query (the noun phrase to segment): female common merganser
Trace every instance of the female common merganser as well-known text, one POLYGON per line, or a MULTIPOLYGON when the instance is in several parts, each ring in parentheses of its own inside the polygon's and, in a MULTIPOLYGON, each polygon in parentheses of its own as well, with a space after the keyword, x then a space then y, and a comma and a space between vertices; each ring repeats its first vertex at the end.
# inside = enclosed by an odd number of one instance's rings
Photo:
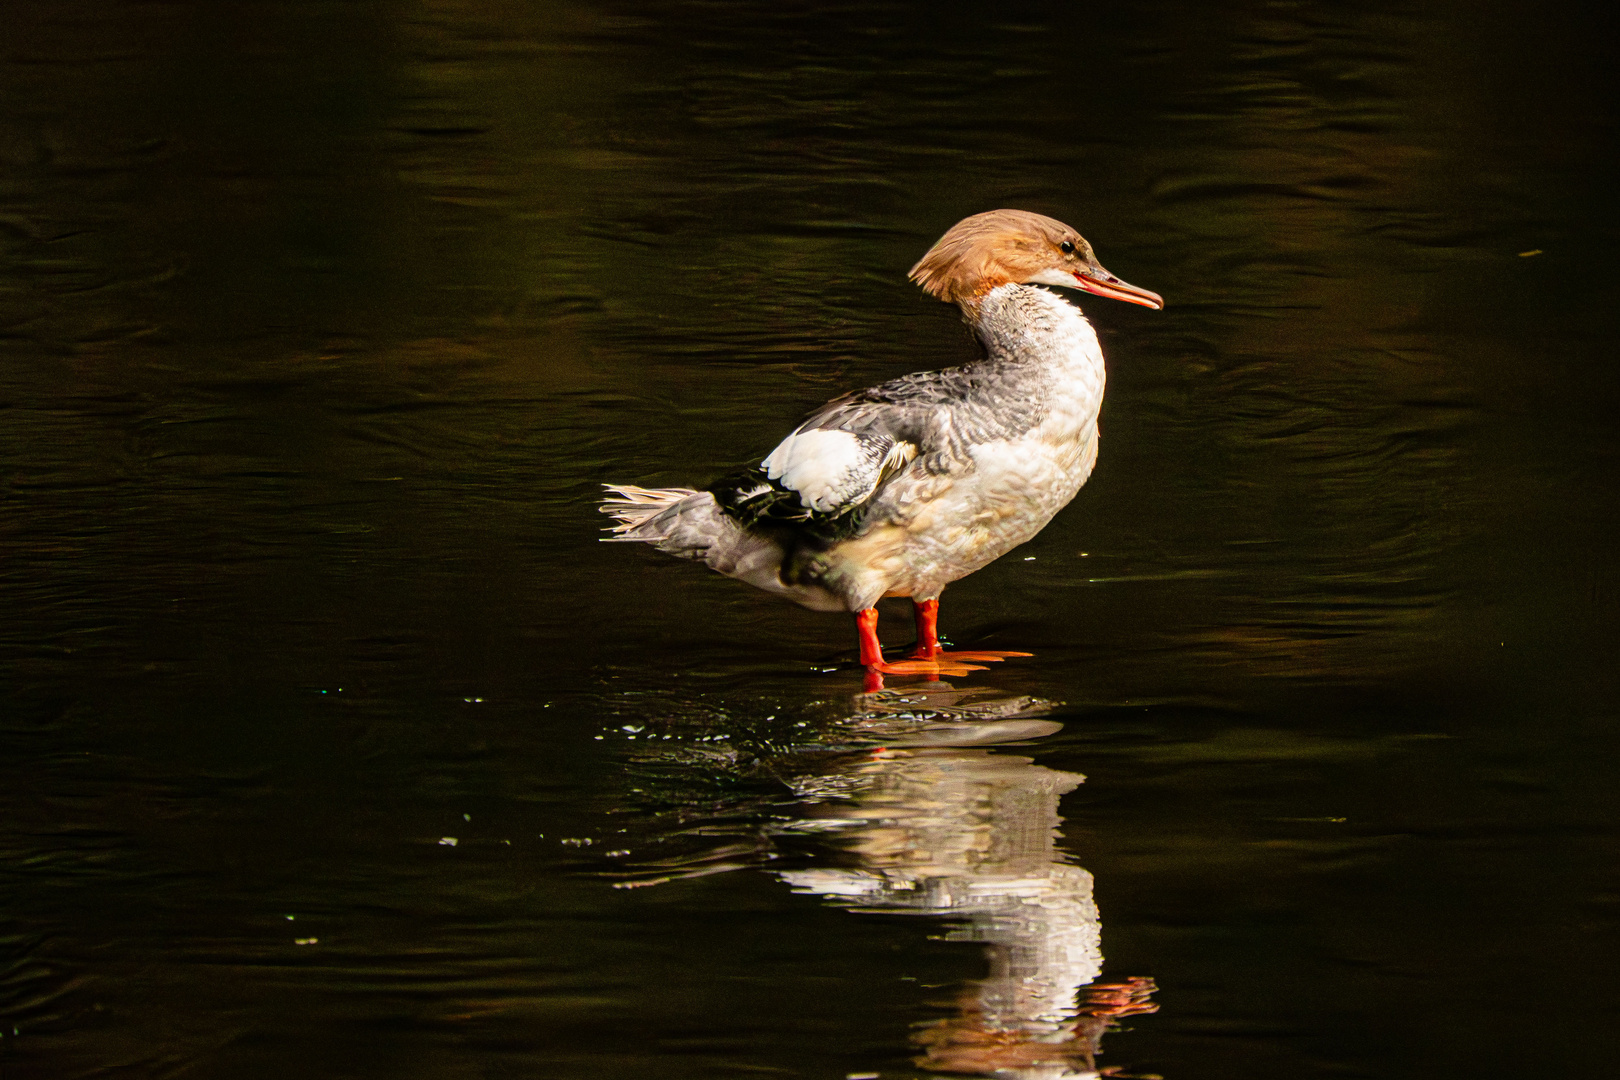
POLYGON ((837 398, 814 413, 754 468, 726 478, 705 491, 612 485, 601 509, 618 520, 611 541, 642 541, 816 610, 852 612, 857 618, 861 663, 872 673, 914 674, 978 670, 965 663, 1023 653, 941 651, 937 635, 938 598, 944 588, 1032 538, 1076 495, 1094 467, 1106 371, 1095 331, 1077 307, 1037 285, 1062 286, 1160 310, 1160 295, 1125 283, 1101 267, 1086 239, 1058 220, 1021 210, 997 210, 968 217, 950 229, 908 274, 932 296, 957 305, 984 347, 985 358, 965 366, 913 374, 837 398), (876 600, 888 596, 913 598, 918 640, 910 661, 885 663, 877 633, 876 600))

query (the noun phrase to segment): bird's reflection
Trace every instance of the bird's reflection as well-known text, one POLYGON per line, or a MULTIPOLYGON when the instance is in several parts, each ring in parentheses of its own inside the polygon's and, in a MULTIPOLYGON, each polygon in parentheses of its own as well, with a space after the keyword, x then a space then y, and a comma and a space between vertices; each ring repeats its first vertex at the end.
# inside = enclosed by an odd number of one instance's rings
MULTIPOLYGON (((1100 1075, 1094 1061, 1102 1034, 1117 1017, 1156 1011, 1150 979, 1097 984, 1103 966, 1100 925, 1090 872, 1068 862, 1057 846, 1060 797, 1085 779, 992 746, 1050 735, 1062 725, 1038 717, 1051 703, 992 691, 965 691, 935 682, 858 696, 854 711, 819 733, 820 754, 805 746, 774 756, 767 767, 795 793, 793 818, 763 830, 774 834, 809 833, 834 841, 844 857, 775 872, 794 888, 859 912, 935 916, 953 923, 946 939, 984 943, 991 971, 958 995, 955 1014, 915 1032, 919 1066, 936 1071, 1036 1080, 1073 1080, 1100 1075)), ((653 875, 623 884, 650 883, 758 863, 771 843, 757 833, 753 843, 729 843, 703 857, 667 862, 653 875)))

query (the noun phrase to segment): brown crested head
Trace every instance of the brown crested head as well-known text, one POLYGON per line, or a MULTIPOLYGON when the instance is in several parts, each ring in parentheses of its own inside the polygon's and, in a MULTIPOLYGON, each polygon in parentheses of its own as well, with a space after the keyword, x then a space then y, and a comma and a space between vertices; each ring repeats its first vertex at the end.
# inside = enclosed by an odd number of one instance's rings
POLYGON ((967 217, 948 230, 907 275, 933 296, 950 303, 969 303, 1001 285, 1012 283, 1043 284, 1074 288, 1158 309, 1164 305, 1158 294, 1129 285, 1102 268, 1089 243, 1070 227, 1050 217, 1025 211, 1002 209, 967 217))

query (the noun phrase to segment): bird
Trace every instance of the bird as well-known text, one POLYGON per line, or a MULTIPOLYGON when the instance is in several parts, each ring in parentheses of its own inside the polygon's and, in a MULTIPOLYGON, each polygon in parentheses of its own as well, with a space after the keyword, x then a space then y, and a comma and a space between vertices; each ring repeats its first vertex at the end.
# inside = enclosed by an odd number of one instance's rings
POLYGON ((908 278, 940 301, 956 305, 982 347, 982 358, 966 365, 912 374, 837 397, 812 413, 762 460, 703 489, 607 484, 600 510, 614 519, 608 541, 646 543, 812 609, 854 614, 868 689, 882 688, 882 674, 960 674, 1019 653, 943 650, 937 635, 939 600, 944 588, 1034 537, 1077 494, 1096 464, 1106 369, 1096 333, 1078 306, 1046 287, 1073 290, 1160 310, 1161 295, 1127 283, 1102 267, 1088 241, 1060 220, 1024 210, 1000 209, 968 216, 950 228, 909 271, 908 278), (906 660, 885 661, 877 629, 877 600, 905 596, 913 600, 917 642, 906 660))

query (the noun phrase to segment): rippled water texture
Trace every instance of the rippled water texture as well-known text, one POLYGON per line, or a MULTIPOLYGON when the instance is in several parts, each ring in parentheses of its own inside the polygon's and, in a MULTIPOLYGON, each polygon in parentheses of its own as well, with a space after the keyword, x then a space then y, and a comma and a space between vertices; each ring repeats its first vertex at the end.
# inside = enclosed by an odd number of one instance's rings
MULTIPOLYGON (((1615 1061, 1618 448, 1615 17, 1523 3, 1002 5, 584 4, 482 0, 203 4, 11 0, 0 33, 0 1073, 8 1080, 86 1076, 688 1078, 974 1075, 1205 1078, 1607 1076, 1615 1061), (806 410, 844 390, 973 355, 957 317, 904 281, 905 270, 951 222, 997 205, 1047 212, 1080 228, 1113 272, 1168 299, 1164 312, 1086 299, 1111 362, 1099 469, 1073 505, 1030 544, 947 592, 940 625, 956 645, 1035 653, 939 685, 904 679, 863 698, 851 627, 645 550, 598 544, 600 483, 703 484, 769 450, 806 410)), ((909 639, 904 605, 884 612, 889 644, 909 639)))

